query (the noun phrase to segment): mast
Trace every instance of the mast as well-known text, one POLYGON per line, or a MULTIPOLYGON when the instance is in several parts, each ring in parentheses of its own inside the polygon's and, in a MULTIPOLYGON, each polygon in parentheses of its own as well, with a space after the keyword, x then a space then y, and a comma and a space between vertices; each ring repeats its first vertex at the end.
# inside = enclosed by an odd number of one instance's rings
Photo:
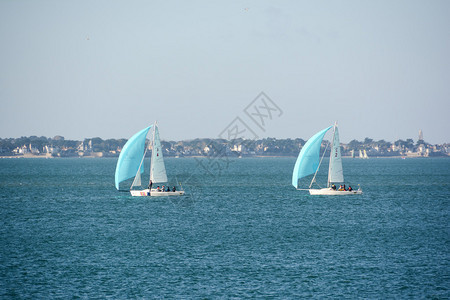
POLYGON ((333 153, 335 138, 335 133, 337 125, 337 121, 336 121, 333 128, 333 137, 331 145, 330 158, 329 165, 328 176, 327 187, 330 187, 331 179, 332 161, 332 157, 334 153, 333 153))
POLYGON ((152 176, 153 157, 154 146, 155 138, 155 132, 157 124, 157 121, 155 121, 153 126, 153 130, 152 145, 152 152, 150 165, 150 169, 149 186, 150 184, 150 183, 152 176))

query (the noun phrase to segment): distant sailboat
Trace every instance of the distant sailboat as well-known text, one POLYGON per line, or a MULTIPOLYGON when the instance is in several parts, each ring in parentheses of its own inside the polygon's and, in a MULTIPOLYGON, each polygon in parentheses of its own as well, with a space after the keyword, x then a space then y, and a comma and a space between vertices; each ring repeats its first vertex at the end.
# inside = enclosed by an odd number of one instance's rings
POLYGON ((367 159, 369 158, 365 149, 363 150, 359 150, 359 158, 363 159, 367 159))
POLYGON ((168 181, 163 157, 159 135, 159 131, 156 122, 154 124, 140 131, 131 137, 124 146, 121 152, 117 163, 115 175, 115 185, 117 190, 119 190, 119 184, 125 180, 135 177, 130 188, 130 192, 132 196, 177 196, 184 195, 185 191, 159 191, 153 188, 135 190, 134 187, 142 187, 141 176, 144 171, 143 164, 146 152, 149 147, 146 146, 147 135, 151 128, 153 128, 153 137, 151 145, 152 153, 150 167, 150 179, 149 186, 158 183, 164 183, 168 181))
POLYGON ((344 183, 342 162, 337 124, 324 129, 311 137, 303 147, 297 159, 293 172, 292 181, 292 185, 299 190, 308 190, 311 195, 341 195, 362 194, 362 190, 339 190, 333 187, 335 183, 344 183), (330 128, 334 128, 333 133, 333 138, 329 164, 327 188, 315 189, 311 188, 314 182, 321 163, 324 157, 320 158, 320 147, 325 134, 330 128), (298 189, 298 181, 302 178, 314 174, 314 176, 308 189, 298 189))
POLYGON ((364 149, 363 153, 363 157, 364 159, 368 159, 369 158, 365 149, 364 149))

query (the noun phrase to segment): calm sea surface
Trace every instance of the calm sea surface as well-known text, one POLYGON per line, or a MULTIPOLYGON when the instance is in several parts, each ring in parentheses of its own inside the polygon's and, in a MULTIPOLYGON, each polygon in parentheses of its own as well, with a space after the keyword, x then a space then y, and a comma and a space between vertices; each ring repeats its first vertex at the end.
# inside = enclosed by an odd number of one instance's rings
MULTIPOLYGON (((336 197, 311 196, 304 191, 296 191, 290 184, 295 158, 249 158, 212 161, 208 159, 180 158, 165 159, 169 178, 180 181, 187 193, 186 197, 170 198, 131 197, 129 193, 116 191, 114 187, 115 159, 0 159, 0 298, 173 298, 305 298, 450 298, 450 158, 412 159, 343 159, 345 179, 356 189, 360 183, 364 192, 362 196, 336 197)), ((319 184, 326 181, 326 163, 318 179, 319 184)))

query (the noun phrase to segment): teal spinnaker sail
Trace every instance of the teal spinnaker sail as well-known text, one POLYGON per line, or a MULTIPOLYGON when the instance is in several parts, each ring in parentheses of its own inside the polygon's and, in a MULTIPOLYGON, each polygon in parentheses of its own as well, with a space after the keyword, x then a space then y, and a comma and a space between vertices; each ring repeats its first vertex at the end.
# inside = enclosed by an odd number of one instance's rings
MULTIPOLYGON (((115 185, 117 190, 119 190, 119 184, 123 181, 128 179, 134 177, 137 173, 144 155, 146 138, 148 132, 152 126, 150 126, 140 131, 131 137, 124 146, 121 152, 116 166, 115 179, 115 185)), ((141 168, 141 174, 145 171, 141 168)))
POLYGON ((333 127, 333 125, 317 133, 308 140, 304 146, 303 146, 295 164, 292 177, 292 185, 298 189, 298 181, 299 179, 312 174, 316 172, 320 162, 320 147, 324 136, 329 129, 333 127))

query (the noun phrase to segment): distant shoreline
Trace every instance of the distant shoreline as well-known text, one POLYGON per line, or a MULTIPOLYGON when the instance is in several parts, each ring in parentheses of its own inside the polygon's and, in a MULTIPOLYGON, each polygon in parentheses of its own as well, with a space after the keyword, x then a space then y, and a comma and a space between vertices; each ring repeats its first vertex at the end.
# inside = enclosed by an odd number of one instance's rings
MULTIPOLYGON (((0 156, 0 159, 61 159, 74 158, 81 159, 79 158, 88 159, 97 159, 95 158, 104 159, 104 158, 111 159, 118 159, 118 157, 110 157, 112 156, 107 157, 89 156, 76 156, 58 157, 43 155, 25 155, 27 156, 19 155, 14 156, 0 156)), ((432 156, 428 157, 422 156, 374 156, 367 159, 367 160, 374 159, 382 158, 397 159, 406 159, 429 158, 450 158, 450 156, 432 156)), ((295 158, 298 156, 259 156, 255 155, 253 156, 244 156, 240 157, 232 156, 223 156, 223 157, 237 159, 246 158, 295 158)), ((218 158, 218 159, 222 158, 222 157, 194 156, 185 156, 179 157, 171 156, 167 156, 164 158, 206 158, 213 159, 218 158)), ((342 158, 359 160, 362 158, 356 157, 352 158, 351 156, 342 156, 342 158)))
MULTIPOLYGON (((257 140, 238 139, 234 140, 216 139, 197 139, 190 141, 162 141, 163 152, 165 157, 208 157, 209 159, 217 157, 297 157, 299 152, 304 146, 306 142, 302 139, 285 139, 266 138, 257 140)), ((87 157, 118 157, 126 143, 127 139, 113 139, 103 140, 99 138, 86 139, 82 141, 65 140, 63 136, 55 136, 53 139, 33 136, 13 139, 0 139, 0 155, 5 157, 21 155, 28 157, 74 157, 78 156, 87 157)), ((347 144, 341 144, 341 156, 346 157, 354 156, 359 159, 361 152, 367 153, 369 158, 395 156, 401 157, 426 156, 450 156, 450 143, 435 145, 429 144, 419 139, 416 144, 412 139, 401 140, 391 143, 383 140, 377 141, 367 138, 362 142, 354 140, 347 144)))

